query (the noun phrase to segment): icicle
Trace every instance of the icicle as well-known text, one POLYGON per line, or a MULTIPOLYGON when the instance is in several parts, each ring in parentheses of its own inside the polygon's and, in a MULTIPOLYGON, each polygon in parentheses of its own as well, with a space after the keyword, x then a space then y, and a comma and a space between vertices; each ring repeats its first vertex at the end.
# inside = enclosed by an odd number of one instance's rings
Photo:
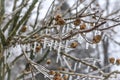
POLYGON ((65 27, 63 27, 62 32, 63 33, 65 33, 65 27))
MULTIPOLYGON (((45 37, 44 42, 43 48, 45 49, 47 45, 47 37, 46 39, 45 37)), ((46 29, 46 34, 48 34, 48 29, 46 29)))
POLYGON ((77 63, 74 64, 74 69, 72 70, 76 71, 77 65, 77 63))
POLYGON ((45 37, 44 42, 43 48, 45 49, 47 44, 46 40, 47 42, 47 37, 46 39, 45 37))
POLYGON ((94 60, 93 63, 94 66, 96 64, 96 60, 94 60))
POLYGON ((90 48, 89 47, 89 43, 86 43, 86 49, 90 48))
POLYGON ((81 63, 79 63, 78 68, 81 68, 81 63))
POLYGON ((87 79, 85 78, 81 79, 83 80, 87 79))
POLYGON ((60 55, 60 60, 61 66, 64 66, 61 56, 60 55))
POLYGON ((65 58, 65 56, 63 56, 63 59, 69 69, 71 70, 71 67, 65 58))
POLYGON ((40 54, 42 54, 43 53, 43 49, 41 48, 40 50, 40 54))
POLYGON ((88 65, 86 71, 89 72, 90 68, 88 65))
POLYGON ((70 80, 72 80, 72 76, 70 74, 69 79, 70 80))
POLYGON ((50 48, 50 52, 52 49, 54 41, 52 40, 51 39, 50 48))
POLYGON ((59 44, 57 55, 57 59, 56 62, 57 64, 60 58, 60 54, 61 48, 61 41, 59 44))
POLYGON ((88 80, 91 80, 91 78, 88 78, 88 80))
POLYGON ((75 79, 80 80, 80 76, 76 76, 78 77, 75 79))
POLYGON ((55 41, 54 45, 54 49, 57 49, 57 41, 55 41))
POLYGON ((33 48, 34 52, 36 52, 36 50, 37 42, 34 42, 34 50, 33 48))
POLYGON ((68 44, 68 40, 66 40, 65 48, 65 52, 67 52, 68 44))
POLYGON ((91 46, 95 49, 96 48, 96 44, 91 44, 91 46))
POLYGON ((66 27, 66 32, 70 31, 69 30, 69 26, 66 27))

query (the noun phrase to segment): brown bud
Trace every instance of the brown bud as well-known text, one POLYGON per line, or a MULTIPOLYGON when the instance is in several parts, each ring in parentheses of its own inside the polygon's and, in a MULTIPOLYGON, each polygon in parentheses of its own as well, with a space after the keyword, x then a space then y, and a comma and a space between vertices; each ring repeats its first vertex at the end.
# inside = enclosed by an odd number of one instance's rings
POLYGON ((51 60, 49 59, 45 62, 48 64, 52 63, 51 62, 51 60))
POLYGON ((27 26, 23 26, 21 29, 21 32, 26 32, 27 28, 27 26))
POLYGON ((101 35, 97 35, 93 37, 93 43, 99 43, 101 40, 101 35))
POLYGON ((35 49, 37 53, 38 52, 39 52, 41 48, 40 44, 38 47, 37 45, 35 49))
POLYGON ((57 73, 56 71, 55 76, 61 76, 61 75, 58 71, 57 73))
POLYGON ((62 71, 62 67, 59 67, 58 70, 62 71))
POLYGON ((77 26, 81 23, 81 21, 78 17, 74 22, 74 25, 77 26))
POLYGON ((80 24, 80 29, 82 30, 86 28, 86 24, 84 22, 81 26, 80 24))
POLYGON ((33 38, 38 38, 39 36, 39 34, 35 34, 34 36, 33 34, 33 38))
POLYGON ((114 56, 113 58, 112 56, 110 59, 109 57, 109 62, 113 64, 114 64, 115 60, 114 56))
POLYGON ((91 17, 94 19, 96 19, 96 16, 94 15, 91 17))
POLYGON ((59 67, 58 70, 63 71, 65 71, 65 68, 59 67))
POLYGON ((61 18, 63 17, 59 14, 57 14, 55 18, 55 19, 57 22, 59 18, 61 18))
POLYGON ((59 25, 65 25, 65 20, 62 18, 58 18, 57 23, 59 25))
POLYGON ((117 59, 116 62, 117 65, 120 65, 120 59, 117 59))
POLYGON ((90 26, 94 26, 94 23, 90 23, 90 26))
POLYGON ((56 72, 52 70, 48 73, 51 75, 54 75, 55 73, 56 72))
POLYGON ((64 75, 63 79, 66 80, 68 79, 68 76, 66 75, 64 75))
POLYGON ((76 48, 78 46, 78 42, 72 42, 70 46, 72 48, 76 48))

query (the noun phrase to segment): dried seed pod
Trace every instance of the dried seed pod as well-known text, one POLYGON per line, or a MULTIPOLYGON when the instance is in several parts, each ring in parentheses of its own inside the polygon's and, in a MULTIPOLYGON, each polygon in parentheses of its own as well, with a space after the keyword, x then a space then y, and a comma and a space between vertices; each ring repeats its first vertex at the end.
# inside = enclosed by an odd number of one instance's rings
POLYGON ((70 46, 72 48, 76 48, 78 46, 78 42, 72 42, 70 46))
POLYGON ((55 75, 55 71, 52 70, 48 73, 51 75, 55 75))
POLYGON ((82 30, 86 28, 86 24, 84 23, 80 25, 80 29, 82 30))
POLYGON ((65 71, 65 68, 59 67, 58 70, 63 71, 65 71))
POLYGON ((81 21, 78 17, 74 22, 74 25, 77 26, 81 23, 81 21))
POLYGON ((112 56, 110 59, 109 57, 109 62, 113 64, 114 64, 115 60, 114 56, 113 58, 112 56))
POLYGON ((116 62, 117 65, 120 65, 120 59, 117 59, 116 62))
POLYGON ((90 26, 94 26, 94 23, 90 23, 90 26))
POLYGON ((27 26, 23 26, 21 29, 21 32, 26 32, 27 28, 27 26))
POLYGON ((55 76, 61 76, 61 75, 58 71, 57 73, 56 71, 55 76))
POLYGON ((59 18, 61 18, 63 17, 59 14, 57 14, 55 18, 55 19, 57 22, 59 18))
POLYGON ((99 43, 101 40, 101 35, 97 35, 93 37, 93 43, 99 43))
POLYGON ((63 80, 63 78, 62 78, 60 73, 56 72, 56 74, 54 76, 53 80, 63 80))
POLYGON ((62 67, 59 67, 58 70, 62 71, 62 67))
POLYGON ((27 72, 31 70, 31 67, 29 62, 28 65, 27 63, 25 69, 27 72))
POLYGON ((65 20, 62 18, 58 18, 57 23, 59 25, 65 25, 65 20))
POLYGON ((51 62, 51 60, 49 59, 45 62, 48 64, 52 63, 51 62))
POLYGON ((68 79, 68 76, 66 75, 64 75, 63 79, 66 80, 68 79))
POLYGON ((67 69, 63 68, 62 67, 62 71, 65 71, 67 69))
POLYGON ((39 36, 39 34, 35 34, 34 36, 33 34, 33 38, 38 38, 39 36))
POLYGON ((63 80, 63 78, 59 76, 56 76, 52 79, 55 80, 63 80))
POLYGON ((94 19, 96 19, 96 16, 94 15, 91 17, 94 19))
POLYGON ((37 45, 35 49, 37 53, 38 52, 39 52, 41 48, 41 46, 39 44, 38 47, 37 45))

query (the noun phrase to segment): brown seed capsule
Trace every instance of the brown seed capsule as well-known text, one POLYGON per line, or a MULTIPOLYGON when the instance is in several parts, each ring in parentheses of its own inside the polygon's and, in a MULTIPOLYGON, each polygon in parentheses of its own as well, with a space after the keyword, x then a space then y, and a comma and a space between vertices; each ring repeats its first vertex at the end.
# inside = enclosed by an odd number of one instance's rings
POLYGON ((86 28, 86 24, 84 22, 81 26, 80 24, 80 29, 82 30, 86 28))
POLYGON ((77 26, 81 23, 81 21, 78 17, 74 22, 74 25, 77 26))
POLYGON ((120 59, 117 59, 116 62, 117 65, 120 65, 120 59))
POLYGON ((57 14, 55 18, 55 19, 57 22, 59 18, 61 18, 63 17, 59 14, 57 14))
POLYGON ((55 76, 61 76, 61 75, 58 71, 57 73, 56 71, 55 76))
POLYGON ((93 19, 97 19, 96 18, 95 14, 94 16, 92 16, 93 19))
POLYGON ((38 52, 39 52, 41 48, 40 44, 38 47, 37 45, 35 49, 37 53, 38 52))
POLYGON ((58 70, 62 71, 62 67, 59 67, 58 70))
POLYGON ((72 48, 76 48, 78 46, 78 42, 72 42, 70 46, 72 48))
POLYGON ((62 71, 65 71, 67 69, 63 68, 62 67, 62 71))
POLYGON ((39 34, 35 34, 34 36, 33 34, 33 38, 38 38, 39 36, 39 34))
POLYGON ((97 35, 93 37, 93 43, 99 43, 101 40, 101 35, 97 35))
POLYGON ((59 67, 58 70, 63 71, 65 71, 65 68, 59 67))
POLYGON ((59 25, 65 25, 65 20, 62 18, 58 18, 57 23, 59 25))
POLYGON ((90 23, 90 26, 94 26, 94 23, 90 23))
POLYGON ((109 57, 109 62, 113 64, 114 64, 115 60, 114 56, 113 58, 112 56, 110 59, 109 57))
POLYGON ((51 63, 51 60, 49 58, 46 63, 49 64, 51 63))
POLYGON ((54 76, 53 80, 63 80, 63 78, 59 76, 54 76))
POLYGON ((64 75, 63 79, 66 80, 68 79, 68 76, 66 75, 64 75))
POLYGON ((27 26, 23 26, 21 29, 21 32, 26 32, 27 28, 27 26))
POLYGON ((51 75, 54 75, 55 73, 56 72, 52 70, 48 73, 51 75))

